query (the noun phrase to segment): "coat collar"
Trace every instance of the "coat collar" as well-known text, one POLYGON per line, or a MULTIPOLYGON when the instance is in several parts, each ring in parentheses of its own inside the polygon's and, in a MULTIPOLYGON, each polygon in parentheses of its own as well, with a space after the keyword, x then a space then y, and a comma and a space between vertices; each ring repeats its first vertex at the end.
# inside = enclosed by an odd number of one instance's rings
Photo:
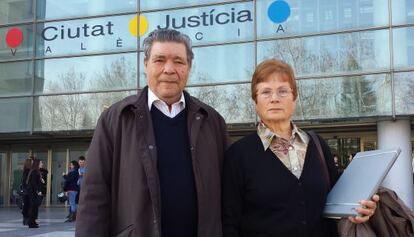
MULTIPOLYGON (((133 110, 144 111, 148 111, 149 113, 148 102, 148 95, 147 97, 148 90, 148 86, 146 86, 140 91, 139 91, 137 95, 130 96, 124 99, 123 104, 121 107, 121 111, 122 110, 129 108, 133 110)), ((183 91, 185 100, 186 102, 186 108, 187 106, 189 112, 192 113, 200 113, 206 117, 208 117, 209 112, 209 107, 202 102, 196 98, 191 96, 187 91, 183 91)))

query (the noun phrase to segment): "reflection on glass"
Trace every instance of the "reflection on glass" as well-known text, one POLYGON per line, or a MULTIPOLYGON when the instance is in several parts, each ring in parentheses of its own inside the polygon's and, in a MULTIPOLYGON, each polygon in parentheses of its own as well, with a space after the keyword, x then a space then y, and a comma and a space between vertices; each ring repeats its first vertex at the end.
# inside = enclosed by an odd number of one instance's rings
POLYGON ((23 170, 23 166, 25 159, 29 158, 29 153, 26 151, 16 151, 12 153, 11 160, 11 167, 10 188, 10 203, 11 205, 16 204, 17 197, 18 198, 20 198, 18 194, 22 180, 23 170))
POLYGON ((393 38, 394 58, 394 67, 397 68, 411 67, 414 66, 414 27, 409 27, 405 28, 397 28, 393 30, 393 38))
POLYGON ((102 112, 115 102, 119 101, 128 96, 137 93, 134 91, 126 91, 122 92, 99 93, 91 94, 78 94, 70 95, 48 96, 42 96, 35 98, 35 109, 34 130, 39 131, 52 131, 71 130, 94 129, 96 125, 97 120, 102 112))
POLYGON ((7 24, 24 22, 33 20, 33 0, 18 1, 14 0, 1 0, 0 3, 0 25, 7 24))
POLYGON ((152 1, 144 0, 140 0, 140 10, 152 10, 168 8, 176 7, 189 6, 201 4, 216 3, 230 2, 235 0, 172 0, 168 1, 158 0, 150 0, 152 1))
POLYGON ((414 23, 414 1, 408 0, 393 0, 391 1, 392 5, 392 19, 393 25, 397 25, 409 23, 414 23))
MULTIPOLYGON (((231 82, 249 81, 254 70, 254 46, 251 42, 246 44, 237 44, 221 46, 217 46, 193 48, 194 56, 190 77, 186 85, 196 85, 216 83, 231 82)), ((144 72, 143 53, 140 54, 141 61, 140 86, 142 87, 146 85, 146 81, 144 72)))
POLYGON ((414 72, 404 72, 402 73, 396 73, 394 76, 395 101, 395 107, 397 115, 407 115, 414 114, 414 72))
POLYGON ((42 56, 49 57, 53 56, 72 55, 94 53, 111 52, 133 50, 137 50, 137 38, 134 34, 134 29, 131 28, 131 33, 129 27, 130 22, 137 15, 124 15, 122 16, 116 16, 88 19, 54 22, 41 23, 37 24, 37 47, 36 56, 42 56))
POLYGON ((17 25, 19 26, 4 27, 0 29, 0 36, 4 37, 0 42, 0 61, 5 60, 11 60, 25 58, 31 58, 33 54, 33 29, 32 25, 17 25))
POLYGON ((37 0, 37 19, 56 19, 77 17, 98 15, 105 14, 121 13, 126 12, 131 12, 136 11, 137 6, 137 1, 135 0, 122 1, 102 0, 92 0, 94 1, 86 0, 69 1, 61 0, 37 0))
POLYGON ((64 191, 62 189, 61 182, 63 181, 62 174, 63 173, 67 171, 66 156, 66 149, 54 149, 52 155, 52 167, 50 175, 51 175, 51 183, 50 187, 51 191, 50 190, 51 196, 51 204, 54 205, 64 205, 57 200, 57 194, 62 191, 64 191))
POLYGON ((198 98, 218 111, 224 118, 227 124, 236 123, 248 123, 255 122, 256 115, 254 105, 251 99, 250 84, 237 84, 235 85, 209 86, 201 87, 190 87, 186 89, 192 96, 198 98))
POLYGON ((298 80, 298 90, 299 94, 296 111, 294 118, 296 120, 321 119, 334 119, 341 118, 364 117, 382 115, 391 115, 392 111, 391 82, 388 74, 379 74, 377 75, 372 75, 349 77, 340 77, 325 79, 316 79, 298 80))
POLYGON ((25 97, 21 98, 16 98, 0 99, 0 132, 24 132, 30 130, 31 118, 31 98, 25 97))
POLYGON ((75 160, 79 161, 78 160, 81 155, 82 156, 86 157, 87 147, 71 147, 69 151, 69 159, 70 161, 75 160))
POLYGON ((31 61, 21 61, 23 62, 0 63, 0 96, 19 95, 26 95, 32 93, 32 85, 33 69, 32 65, 33 65, 31 61))
POLYGON ((69 92, 74 92, 104 90, 127 89, 133 89, 137 87, 137 53, 130 53, 128 54, 120 54, 96 56, 56 59, 40 60, 36 61, 36 69, 35 92, 38 94, 46 93, 69 92))
POLYGON ((346 72, 355 72, 367 70, 389 69, 389 55, 388 30, 381 30, 377 31, 359 32, 322 36, 306 37, 300 38, 260 42, 258 44, 258 62, 268 58, 278 58, 290 64, 294 67, 297 76, 312 75, 346 72))
POLYGON ((157 28, 168 28, 177 30, 188 35, 192 40, 194 45, 197 45, 209 43, 219 43, 231 41, 253 40, 253 2, 245 2, 243 3, 235 3, 231 4, 192 8, 188 9, 173 10, 145 13, 144 15, 149 23, 149 27, 147 32, 143 36, 144 39, 149 33, 157 28))
POLYGON ((0 207, 5 205, 5 204, 7 200, 6 194, 8 183, 8 177, 7 173, 8 169, 6 159, 6 153, 4 152, 0 152, 0 207))
MULTIPOLYGON (((317 2, 305 0, 287 0, 290 10, 290 15, 284 22, 273 22, 269 16, 268 11, 275 0, 266 0, 257 2, 257 32, 259 38, 279 37, 288 35, 292 35, 312 33, 370 27, 385 26, 388 24, 388 0, 351 0, 347 1, 337 0, 321 0, 317 2)), ((283 14, 283 9, 275 9, 279 12, 272 13, 278 15, 283 14)))

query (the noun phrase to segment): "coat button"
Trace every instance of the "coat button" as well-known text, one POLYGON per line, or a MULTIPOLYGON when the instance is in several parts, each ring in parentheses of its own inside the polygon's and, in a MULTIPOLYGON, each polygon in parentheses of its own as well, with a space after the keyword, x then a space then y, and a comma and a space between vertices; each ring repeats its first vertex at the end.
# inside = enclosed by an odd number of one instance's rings
POLYGON ((194 145, 193 147, 192 145, 190 148, 191 151, 194 151, 195 149, 194 145))
POLYGON ((201 118, 202 117, 198 116, 197 115, 196 120, 200 120, 201 118))
POLYGON ((149 145, 149 149, 151 150, 155 147, 153 145, 149 145))

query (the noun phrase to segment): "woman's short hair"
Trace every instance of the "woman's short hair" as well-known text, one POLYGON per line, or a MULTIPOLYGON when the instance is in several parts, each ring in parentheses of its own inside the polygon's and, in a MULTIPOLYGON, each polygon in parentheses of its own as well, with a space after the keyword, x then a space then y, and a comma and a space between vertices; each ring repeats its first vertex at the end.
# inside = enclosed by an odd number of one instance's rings
POLYGON ((291 87, 294 98, 295 101, 298 95, 296 82, 293 69, 290 65, 280 60, 274 59, 269 59, 260 63, 256 68, 254 73, 252 77, 251 88, 251 94, 252 98, 256 103, 257 93, 257 86, 259 83, 267 81, 269 76, 275 73, 282 75, 283 80, 287 81, 291 87))

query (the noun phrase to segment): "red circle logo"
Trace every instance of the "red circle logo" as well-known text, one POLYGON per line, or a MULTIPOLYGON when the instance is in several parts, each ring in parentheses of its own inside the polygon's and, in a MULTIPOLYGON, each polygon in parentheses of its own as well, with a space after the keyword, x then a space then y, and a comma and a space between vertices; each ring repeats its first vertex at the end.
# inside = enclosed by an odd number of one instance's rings
POLYGON ((22 43, 23 39, 23 35, 22 31, 18 28, 12 28, 7 32, 6 37, 6 41, 7 45, 11 48, 17 48, 22 43))

